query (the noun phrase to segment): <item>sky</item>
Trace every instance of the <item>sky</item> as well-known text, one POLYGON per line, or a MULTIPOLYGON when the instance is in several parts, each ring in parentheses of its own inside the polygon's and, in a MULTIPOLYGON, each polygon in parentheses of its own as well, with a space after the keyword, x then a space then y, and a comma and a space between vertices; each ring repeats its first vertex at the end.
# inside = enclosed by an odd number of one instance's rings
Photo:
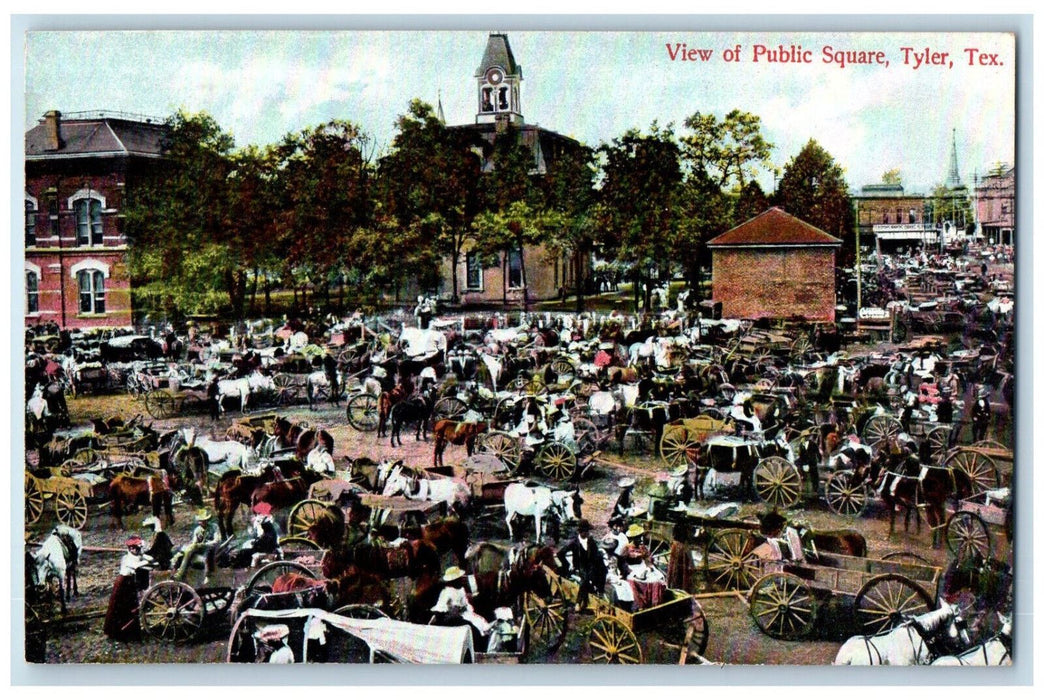
MULTIPOLYGON (((780 170, 813 138, 844 168, 851 189, 879 182, 884 171, 899 169, 906 191, 925 193, 945 179, 955 135, 960 175, 966 185, 999 162, 1013 163, 1015 148, 1015 44, 1013 35, 960 33, 642 32, 508 31, 510 45, 523 73, 521 104, 525 119, 596 147, 632 128, 647 130, 653 121, 682 128, 683 120, 697 111, 722 117, 734 108, 760 115, 764 136, 774 147, 771 161, 780 170), (888 64, 844 65, 826 60, 838 50, 857 51, 888 64), (677 45, 710 52, 707 60, 683 60, 677 45), (977 49, 971 66, 968 48, 977 49)), ((26 126, 31 127, 49 109, 70 113, 87 110, 121 111, 164 118, 178 109, 209 112, 240 146, 273 144, 286 135, 334 118, 351 120, 373 137, 379 151, 388 149, 395 132, 395 121, 413 98, 442 103, 448 124, 473 123, 477 106, 475 74, 489 31, 366 32, 280 31, 53 31, 28 33, 26 44, 26 126)), ((767 169, 758 177, 766 191, 773 188, 773 175, 767 169)))

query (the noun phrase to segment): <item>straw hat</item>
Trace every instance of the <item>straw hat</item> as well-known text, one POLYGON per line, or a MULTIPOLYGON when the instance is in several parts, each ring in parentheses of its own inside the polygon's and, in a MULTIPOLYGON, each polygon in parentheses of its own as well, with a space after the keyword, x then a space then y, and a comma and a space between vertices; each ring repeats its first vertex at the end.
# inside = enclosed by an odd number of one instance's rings
POLYGON ((636 483, 636 479, 632 477, 624 477, 618 480, 618 486, 621 488, 628 488, 633 487, 636 483))
POLYGON ((289 636, 290 631, 288 626, 284 624, 278 624, 274 625, 269 625, 261 629, 257 634, 258 639, 264 642, 271 642, 284 639, 289 636))
POLYGON ((645 530, 640 524, 634 523, 627 529, 626 536, 629 538, 633 538, 645 534, 645 530))
POLYGON ((207 508, 202 508, 196 512, 195 517, 196 521, 201 523, 208 521, 212 517, 211 514, 207 508))
POLYGON ((682 464, 670 472, 670 476, 677 477, 681 477, 687 475, 688 471, 688 464, 682 464))
POLYGON ((466 576, 466 574, 460 567, 454 566, 450 566, 445 572, 442 579, 445 582, 450 582, 458 580, 466 576))

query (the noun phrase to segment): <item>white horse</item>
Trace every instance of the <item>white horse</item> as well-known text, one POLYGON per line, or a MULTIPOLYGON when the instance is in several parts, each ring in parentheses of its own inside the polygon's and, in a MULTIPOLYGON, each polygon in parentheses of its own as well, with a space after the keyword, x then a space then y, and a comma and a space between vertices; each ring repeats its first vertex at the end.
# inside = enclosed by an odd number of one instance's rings
POLYGON ((257 454, 254 449, 237 441, 216 441, 205 435, 197 436, 194 427, 185 427, 180 430, 181 439, 184 443, 184 449, 196 448, 204 453, 207 463, 203 466, 219 475, 233 468, 248 471, 257 463, 257 454), (216 471, 213 467, 220 467, 216 471))
POLYGON ((945 635, 947 642, 968 645, 967 633, 963 626, 959 610, 943 600, 939 609, 909 619, 891 630, 874 636, 853 636, 843 643, 835 658, 834 665, 854 665, 859 666, 882 665, 904 666, 929 664, 934 656, 929 644, 937 637, 945 635))
POLYGON ((419 479, 403 473, 401 468, 389 475, 382 492, 383 496, 403 495, 406 499, 439 502, 446 503, 447 507, 459 512, 466 508, 470 500, 471 493, 469 487, 462 481, 450 478, 438 479, 419 479))
POLYGON ((507 486, 504 493, 505 516, 510 538, 514 542, 512 520, 519 515, 535 517, 535 541, 540 542, 542 537, 542 519, 547 515, 557 517, 562 523, 581 518, 580 505, 582 501, 578 490, 553 490, 547 487, 530 487, 520 483, 512 483, 507 486))
POLYGON ((1012 664, 1011 649, 1011 636, 1013 616, 997 612, 1003 626, 997 635, 980 644, 954 656, 944 656, 933 661, 931 665, 948 666, 1006 666, 1012 664))
POLYGON ((240 399, 240 410, 245 413, 251 393, 262 391, 275 391, 275 386, 273 378, 256 370, 245 377, 234 379, 222 379, 218 381, 218 400, 220 411, 224 412, 223 402, 227 398, 240 399))
POLYGON ((57 583, 62 613, 66 613, 66 600, 74 594, 78 594, 77 572, 79 556, 83 548, 82 535, 78 530, 59 523, 35 553, 30 553, 26 562, 30 583, 36 587, 51 585, 52 581, 57 583))

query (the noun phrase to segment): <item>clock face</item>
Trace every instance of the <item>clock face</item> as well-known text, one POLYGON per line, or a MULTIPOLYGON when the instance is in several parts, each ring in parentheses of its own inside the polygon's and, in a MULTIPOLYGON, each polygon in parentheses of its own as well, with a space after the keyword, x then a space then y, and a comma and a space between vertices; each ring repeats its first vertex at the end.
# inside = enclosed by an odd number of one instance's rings
POLYGON ((503 81, 503 73, 500 69, 496 68, 492 68, 487 71, 486 76, 486 80, 491 84, 496 85, 503 81))

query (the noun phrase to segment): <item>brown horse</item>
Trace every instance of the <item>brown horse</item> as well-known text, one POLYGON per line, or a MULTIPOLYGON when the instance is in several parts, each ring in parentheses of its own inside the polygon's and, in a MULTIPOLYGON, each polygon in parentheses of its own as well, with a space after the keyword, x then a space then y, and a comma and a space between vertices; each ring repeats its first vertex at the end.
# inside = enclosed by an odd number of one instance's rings
POLYGON ((322 443, 330 455, 334 455, 334 440, 331 434, 324 429, 307 429, 300 433, 295 444, 295 457, 303 462, 307 460, 308 455, 318 442, 322 443))
POLYGON ((240 505, 253 506, 253 495, 256 489, 264 484, 277 481, 281 478, 290 480, 305 472, 297 460, 286 460, 265 467, 259 475, 245 474, 237 469, 232 469, 222 474, 214 489, 213 500, 222 539, 234 534, 233 519, 240 505))
POLYGON ((378 437, 385 437, 388 429, 388 420, 390 416, 392 407, 406 398, 410 394, 410 390, 401 383, 395 386, 392 390, 381 393, 378 400, 378 437))
POLYGON ((452 553, 456 564, 463 566, 469 541, 469 531, 467 525, 458 518, 450 516, 441 518, 420 527, 418 532, 403 532, 407 537, 416 534, 417 539, 427 541, 435 547, 441 559, 444 554, 452 553))
POLYGON ((173 489, 178 487, 179 482, 175 474, 166 478, 161 474, 152 474, 142 477, 134 476, 130 474, 119 474, 111 480, 109 487, 109 496, 112 502, 112 512, 115 525, 124 530, 122 518, 125 513, 140 506, 151 506, 154 517, 160 518, 162 513, 166 514, 168 527, 174 523, 173 502, 173 489))
POLYGON ((436 422, 433 426, 432 433, 434 440, 434 446, 433 467, 443 466, 443 453, 448 444, 465 445, 469 457, 474 453, 475 442, 478 436, 488 430, 488 422, 458 422, 444 419, 436 422))
POLYGON ((520 544, 510 548, 487 542, 481 542, 469 548, 466 555, 467 567, 473 574, 477 589, 474 593, 473 604, 479 614, 491 619, 495 607, 512 606, 518 602, 519 597, 528 592, 534 593, 546 599, 550 597, 550 587, 544 572, 543 566, 556 567, 554 548, 547 546, 520 544))
POLYGON ((275 510, 282 508, 288 508, 298 503, 306 497, 310 485, 321 479, 321 475, 305 471, 299 475, 258 485, 252 492, 250 496, 250 504, 251 508, 263 502, 268 504, 275 510))
POLYGON ((921 528, 920 508, 924 509, 926 522, 931 530, 933 547, 940 547, 942 539, 942 530, 946 521, 946 503, 951 497, 961 499, 971 496, 973 491, 971 481, 963 471, 946 467, 923 467, 919 475, 909 475, 892 472, 886 472, 880 482, 879 493, 889 513, 889 537, 894 534, 896 506, 904 508, 904 531, 908 531, 911 513, 915 516, 918 535, 921 528))
POLYGON ((277 450, 284 450, 292 448, 296 448, 298 440, 303 432, 308 428, 303 425, 282 417, 280 417, 275 420, 273 427, 273 435, 277 441, 277 450))

